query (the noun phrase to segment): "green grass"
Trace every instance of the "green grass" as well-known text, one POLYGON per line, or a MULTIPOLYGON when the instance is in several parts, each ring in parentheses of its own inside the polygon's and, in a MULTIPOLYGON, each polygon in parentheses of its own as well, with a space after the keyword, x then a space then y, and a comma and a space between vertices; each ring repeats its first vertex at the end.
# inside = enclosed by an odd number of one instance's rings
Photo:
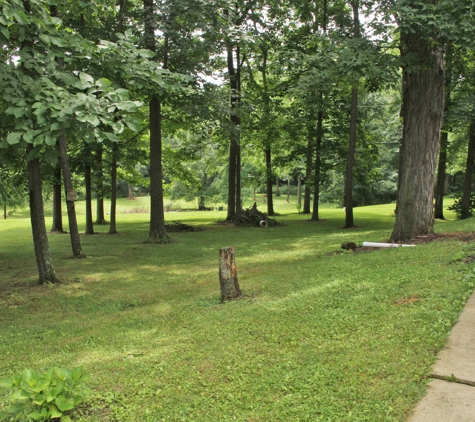
MULTIPOLYGON (((224 211, 166 213, 167 221, 177 220, 201 227, 203 231, 172 234, 173 242, 166 245, 143 244, 148 232, 148 214, 124 212, 132 207, 148 209, 148 198, 119 202, 118 236, 103 234, 80 237, 87 259, 72 260, 68 235, 51 235, 49 239, 56 271, 65 284, 54 286, 37 286, 35 261, 27 211, 15 213, 11 219, 0 221, 0 357, 0 378, 10 376, 27 367, 40 371, 51 366, 74 367, 83 364, 95 395, 72 418, 80 421, 404 421, 424 392, 431 365, 474 287, 472 264, 464 264, 462 257, 475 252, 473 246, 454 240, 439 241, 413 248, 385 249, 362 253, 339 253, 341 242, 385 241, 392 231, 394 204, 355 208, 356 229, 343 230, 344 211, 323 205, 320 222, 310 222, 308 216, 296 213, 295 203, 286 204, 284 198, 276 200, 276 209, 284 225, 271 228, 236 228, 215 224, 226 216, 224 211), (246 295, 242 300, 221 304, 218 275, 218 248, 235 245, 240 285, 246 295)), ((437 222, 436 231, 472 231, 473 219, 437 222)), ((83 203, 78 203, 80 230, 84 231, 83 203)), ((3 410, 6 401, 0 398, 0 420, 9 420, 3 410)), ((96 228, 97 232, 107 232, 107 225, 96 228)), ((182 210, 194 205, 182 203, 182 210)))

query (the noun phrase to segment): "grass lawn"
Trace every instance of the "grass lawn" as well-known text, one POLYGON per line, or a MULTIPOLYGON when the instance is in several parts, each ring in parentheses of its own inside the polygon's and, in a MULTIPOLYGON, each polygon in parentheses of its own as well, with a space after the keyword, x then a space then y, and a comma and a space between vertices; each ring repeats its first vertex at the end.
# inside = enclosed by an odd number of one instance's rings
MULTIPOLYGON (((344 211, 322 205, 320 222, 310 222, 308 216, 296 213, 294 197, 289 205, 281 198, 274 204, 283 225, 270 228, 237 228, 215 224, 226 216, 224 211, 166 213, 166 218, 203 228, 200 232, 172 233, 173 242, 166 245, 143 244, 148 232, 147 197, 135 201, 119 200, 118 235, 107 235, 108 226, 94 227, 100 234, 80 237, 87 259, 73 260, 68 235, 53 235, 49 237, 56 273, 65 284, 54 286, 35 286, 36 268, 28 212, 18 212, 0 224, 0 378, 9 377, 29 367, 41 372, 52 366, 68 367, 85 366, 93 396, 71 415, 74 421, 378 421, 404 421, 423 394, 430 368, 474 287, 475 273, 466 256, 475 255, 475 246, 455 240, 438 241, 410 248, 383 249, 367 252, 340 252, 341 242, 386 241, 392 230, 394 204, 355 208, 356 229, 343 230, 344 211), (218 249, 229 245, 235 246, 240 285, 245 294, 242 300, 221 304, 218 274, 218 249)), ((436 222, 436 232, 473 231, 474 220, 436 222)), ((0 420, 7 421, 5 391, 0 390, 0 420)), ((84 232, 84 203, 77 203, 80 230, 84 232)))

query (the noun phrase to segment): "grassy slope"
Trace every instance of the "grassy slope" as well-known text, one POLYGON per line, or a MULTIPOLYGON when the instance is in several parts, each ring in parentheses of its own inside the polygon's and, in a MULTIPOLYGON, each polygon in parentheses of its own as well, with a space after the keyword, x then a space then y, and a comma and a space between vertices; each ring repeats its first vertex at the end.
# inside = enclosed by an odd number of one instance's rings
MULTIPOLYGON (((276 206, 285 225, 269 229, 221 227, 214 222, 225 217, 224 211, 167 213, 168 221, 177 220, 205 228, 200 232, 172 234, 174 242, 168 245, 143 245, 148 231, 148 215, 123 211, 148 207, 146 197, 132 203, 124 200, 119 204, 118 235, 81 236, 87 260, 72 260, 68 235, 49 236, 56 271, 65 284, 51 287, 34 285, 36 268, 27 213, 18 213, 8 221, 0 221, 0 379, 30 367, 40 370, 53 366, 73 367, 83 363, 96 395, 74 420, 91 421, 318 421, 403 421, 423 393, 430 366, 473 288, 473 278, 464 276, 471 268, 459 259, 473 248, 456 241, 443 241, 411 248, 387 249, 364 253, 335 253, 343 241, 384 241, 392 230, 394 205, 355 208, 356 229, 341 230, 344 220, 343 210, 324 207, 321 211, 322 222, 308 222, 308 216, 295 214, 295 207, 279 200, 276 206), (219 247, 235 245, 241 287, 248 296, 239 301, 220 305, 217 269, 219 247)), ((437 222, 437 231, 472 230, 473 219, 462 222, 437 222)), ((0 403, 0 420, 5 420, 0 403)))

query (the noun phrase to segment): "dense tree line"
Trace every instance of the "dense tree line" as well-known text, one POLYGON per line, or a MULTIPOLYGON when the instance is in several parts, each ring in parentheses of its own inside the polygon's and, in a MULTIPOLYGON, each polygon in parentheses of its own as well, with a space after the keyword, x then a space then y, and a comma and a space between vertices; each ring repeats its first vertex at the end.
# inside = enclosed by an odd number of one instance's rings
POLYGON ((63 232, 61 217, 61 189, 65 195, 73 256, 83 257, 74 210, 78 186, 84 186, 86 203, 86 233, 94 234, 92 198, 97 197, 96 224, 105 224, 103 198, 111 197, 110 234, 117 233, 115 210, 117 187, 123 180, 131 187, 147 181, 151 202, 148 242, 168 242, 164 211, 164 193, 198 199, 199 209, 205 209, 207 198, 226 198, 228 220, 240 224, 243 189, 264 189, 268 214, 273 215, 274 184, 297 182, 299 208, 316 222, 320 220, 319 203, 328 200, 342 204, 346 211, 344 227, 354 227, 353 206, 397 199, 397 212, 392 241, 402 241, 433 232, 434 217, 443 218, 443 200, 448 175, 463 171, 461 217, 470 217, 475 142, 473 45, 475 22, 473 1, 413 0, 353 1, 193 0, 121 0, 81 1, 3 0, 0 17, 2 116, 0 151, 0 194, 6 218, 6 207, 19 204, 27 191, 40 282, 57 282, 47 242, 43 208, 43 182, 47 180, 53 194, 53 231, 63 232))

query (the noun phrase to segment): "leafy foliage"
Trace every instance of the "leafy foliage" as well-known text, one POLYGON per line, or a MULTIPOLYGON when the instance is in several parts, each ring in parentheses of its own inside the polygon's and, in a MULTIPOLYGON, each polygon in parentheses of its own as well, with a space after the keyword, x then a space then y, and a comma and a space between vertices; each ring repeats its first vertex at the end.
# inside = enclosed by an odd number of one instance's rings
POLYGON ((30 420, 39 421, 56 418, 60 418, 61 422, 70 422, 71 418, 66 414, 87 398, 89 391, 85 384, 89 376, 83 372, 83 367, 79 366, 73 370, 55 367, 51 368, 44 374, 39 374, 31 369, 25 369, 20 375, 0 380, 0 387, 6 388, 11 391, 8 399, 11 404, 7 411, 17 418, 26 417, 30 420))

